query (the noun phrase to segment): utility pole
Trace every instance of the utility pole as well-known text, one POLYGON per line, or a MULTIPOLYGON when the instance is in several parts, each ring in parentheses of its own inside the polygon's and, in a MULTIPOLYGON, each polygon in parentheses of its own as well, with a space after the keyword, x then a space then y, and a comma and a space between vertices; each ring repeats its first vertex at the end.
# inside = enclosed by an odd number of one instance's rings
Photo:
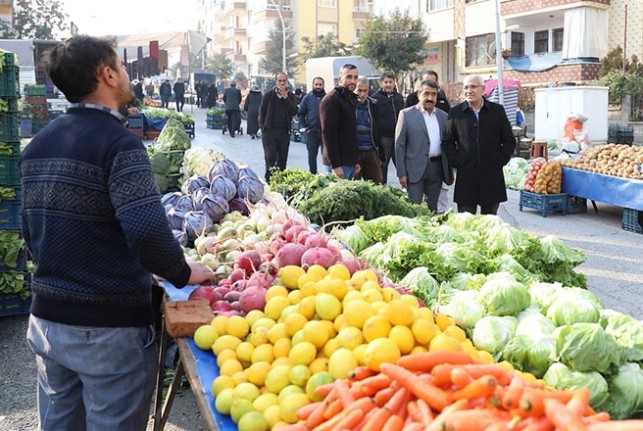
POLYGON ((280 20, 282 28, 282 72, 287 73, 286 65, 287 61, 286 48, 286 31, 285 24, 281 10, 281 4, 276 4, 274 0, 269 0, 271 4, 275 6, 277 11, 278 16, 280 20))

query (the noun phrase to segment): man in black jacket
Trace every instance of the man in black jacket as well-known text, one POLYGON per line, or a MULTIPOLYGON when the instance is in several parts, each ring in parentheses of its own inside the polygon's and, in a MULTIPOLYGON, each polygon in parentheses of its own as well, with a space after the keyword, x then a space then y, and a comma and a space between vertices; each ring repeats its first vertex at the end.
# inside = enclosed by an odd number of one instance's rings
POLYGON ((176 109, 178 112, 182 112, 185 101, 184 94, 185 96, 185 85, 179 77, 174 85, 173 90, 175 94, 176 109))
POLYGON ((369 86, 369 81, 365 78, 359 78, 355 91, 358 97, 358 103, 356 109, 356 125, 357 143, 359 150, 359 164, 360 168, 354 178, 359 179, 369 180, 379 184, 383 183, 380 155, 381 147, 381 136, 379 124, 379 115, 378 106, 373 98, 368 96, 369 86))
POLYGON ((395 75, 391 72, 384 72, 381 77, 382 87, 371 96, 377 101, 379 112, 379 121, 382 138, 382 152, 381 156, 382 160, 381 164, 383 183, 387 184, 387 173, 390 160, 395 164, 395 154, 394 150, 395 136, 395 130, 399 113, 404 107, 404 98, 396 90, 396 86, 395 75))
POLYGON ((159 89, 159 92, 161 96, 162 105, 162 109, 163 108, 169 109, 169 105, 170 97, 171 99, 172 88, 168 80, 165 80, 161 85, 159 89))
POLYGON ((227 119, 227 127, 231 138, 234 138, 237 130, 240 124, 240 106, 242 97, 241 92, 236 86, 236 84, 233 80, 225 91, 223 96, 223 100, 225 104, 225 111, 227 119))
POLYGON ((259 113, 259 123, 261 128, 265 162, 265 178, 268 182, 271 175, 271 169, 276 168, 283 171, 286 167, 290 142, 290 133, 292 121, 292 117, 297 114, 297 103, 294 94, 287 89, 287 74, 281 71, 276 77, 276 85, 274 89, 268 92, 263 96, 259 113))
MULTIPOLYGON (((438 98, 435 107, 449 114, 450 105, 443 90, 439 88, 438 94, 438 98)), ((409 107, 417 105, 419 101, 417 94, 417 92, 413 92, 408 95, 406 100, 405 107, 409 107)), ((438 83, 438 73, 432 70, 424 72, 423 76, 422 81, 429 80, 433 81, 438 83)))

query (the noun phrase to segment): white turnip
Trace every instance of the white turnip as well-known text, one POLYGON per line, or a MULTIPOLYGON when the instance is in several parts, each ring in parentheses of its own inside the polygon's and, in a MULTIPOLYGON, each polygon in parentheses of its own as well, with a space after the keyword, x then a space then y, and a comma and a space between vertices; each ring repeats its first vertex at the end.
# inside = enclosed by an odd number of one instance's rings
POLYGON ((333 254, 329 249, 320 247, 316 247, 308 249, 304 252, 301 258, 301 267, 306 270, 313 265, 320 265, 325 268, 327 268, 336 263, 337 260, 333 254))
POLYGON ((274 260, 273 261, 278 268, 280 268, 289 265, 300 265, 302 256, 305 250, 304 246, 300 244, 294 243, 288 243, 281 247, 278 251, 274 260))
POLYGON ((266 289, 262 287, 258 286, 251 286, 244 290, 241 294, 239 301, 240 307, 243 312, 247 313, 253 310, 262 310, 265 306, 266 289))

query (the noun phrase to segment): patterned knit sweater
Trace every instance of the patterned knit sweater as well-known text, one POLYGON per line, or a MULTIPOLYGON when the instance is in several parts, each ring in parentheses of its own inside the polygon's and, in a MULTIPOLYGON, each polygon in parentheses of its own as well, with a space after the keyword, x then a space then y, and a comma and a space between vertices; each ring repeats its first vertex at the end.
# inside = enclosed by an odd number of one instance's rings
POLYGON ((72 325, 110 327, 142 326, 152 322, 151 297, 151 272, 160 275, 180 288, 187 283, 191 272, 172 233, 165 215, 147 154, 140 140, 127 130, 113 113, 90 108, 75 107, 43 129, 25 149, 20 160, 23 196, 23 236, 37 266, 32 279, 32 314, 45 319, 72 325))

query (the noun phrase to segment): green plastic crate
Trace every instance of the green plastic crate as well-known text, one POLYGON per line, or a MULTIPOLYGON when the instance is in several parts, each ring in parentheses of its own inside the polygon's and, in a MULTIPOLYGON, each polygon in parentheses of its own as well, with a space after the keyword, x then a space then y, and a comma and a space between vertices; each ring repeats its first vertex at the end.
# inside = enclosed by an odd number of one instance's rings
POLYGON ((20 178, 18 166, 19 154, 14 154, 10 155, 0 155, 0 186, 13 187, 20 186, 20 178))
MULTIPOLYGON (((15 66, 5 66, 0 73, 0 97, 16 98, 20 98, 19 71, 19 67, 15 66)), ((5 58, 8 58, 9 55, 13 56, 13 54, 5 54, 5 58)), ((13 64, 13 60, 11 63, 7 62, 6 64, 13 64)))
POLYGON ((20 140, 20 131, 21 121, 19 113, 0 113, 0 141, 6 142, 7 141, 13 141, 20 140))

